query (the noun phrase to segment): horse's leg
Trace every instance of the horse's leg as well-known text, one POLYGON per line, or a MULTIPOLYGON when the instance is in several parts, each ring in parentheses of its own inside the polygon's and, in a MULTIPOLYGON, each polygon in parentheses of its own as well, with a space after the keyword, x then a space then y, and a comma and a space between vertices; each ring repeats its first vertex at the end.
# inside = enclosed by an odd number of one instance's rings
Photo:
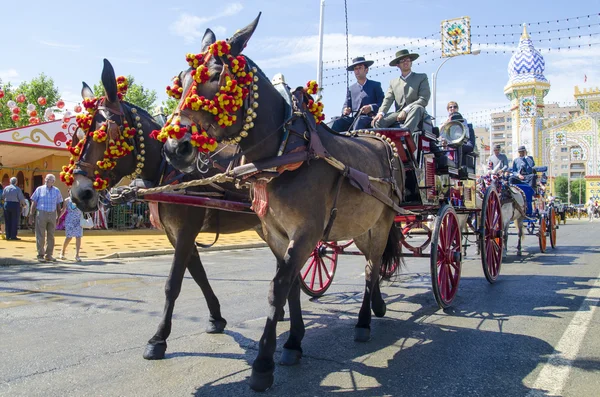
POLYGON ((187 267, 190 273, 195 281, 201 289, 206 301, 210 313, 209 322, 206 328, 206 333, 221 333, 225 329, 227 322, 221 315, 219 300, 214 293, 208 279, 197 250, 193 249, 189 259, 187 267))
MULTIPOLYGON (((278 318, 277 314, 282 310, 290 291, 292 284, 296 282, 300 269, 318 242, 318 238, 311 240, 305 238, 291 239, 284 250, 277 249, 283 241, 273 241, 277 238, 270 234, 267 238, 270 247, 278 260, 278 264, 276 274, 270 285, 268 300, 270 308, 263 334, 259 342, 259 349, 257 357, 253 363, 250 379, 250 387, 256 391, 264 391, 272 385, 274 378, 274 355, 276 347, 276 330, 278 318)), ((299 291, 295 291, 292 295, 292 303, 290 307, 290 321, 292 326, 290 330, 290 339, 294 341, 288 345, 290 349, 299 348, 299 344, 302 339, 301 335, 296 333, 301 329, 304 333, 303 323, 298 321, 301 316, 299 302, 293 299, 299 299, 299 291)))
POLYGON ((503 259, 506 259, 508 251, 508 230, 510 221, 504 226, 503 235, 504 242, 503 253, 503 259))
MULTIPOLYGON (((290 319, 290 331, 288 339, 284 345, 280 362, 281 365, 289 366, 299 364, 302 353, 301 342, 305 334, 305 328, 302 316, 300 297, 300 284, 299 277, 295 277, 288 296, 288 300, 290 319)), ((283 319, 278 316, 277 317, 278 322, 283 319)))
POLYGON ((518 231, 518 237, 517 252, 517 256, 521 256, 522 254, 522 240, 524 233, 523 229, 524 227, 523 219, 524 218, 520 217, 516 220, 516 224, 518 231))
POLYGON ((194 247, 194 242, 196 235, 187 235, 184 233, 179 233, 176 239, 168 232, 166 233, 175 248, 174 256, 170 272, 165 285, 165 291, 166 299, 161 322, 155 335, 149 340, 143 355, 144 359, 163 359, 167 348, 167 339, 171 332, 172 316, 175 302, 180 293, 187 262, 191 252, 194 247))
POLYGON ((362 342, 367 342, 370 338, 371 310, 371 305, 373 301, 373 310, 377 317, 382 317, 385 313, 386 307, 381 295, 379 287, 379 277, 383 254, 388 237, 386 232, 384 236, 377 230, 372 229, 363 235, 356 238, 354 241, 358 249, 365 255, 367 262, 365 269, 365 288, 362 305, 359 312, 358 321, 355 327, 355 341, 362 342))

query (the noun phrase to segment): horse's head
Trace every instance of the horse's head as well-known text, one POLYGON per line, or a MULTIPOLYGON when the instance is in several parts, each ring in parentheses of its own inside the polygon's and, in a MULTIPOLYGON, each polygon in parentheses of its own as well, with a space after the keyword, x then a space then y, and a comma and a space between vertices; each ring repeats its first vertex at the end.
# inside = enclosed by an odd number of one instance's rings
POLYGON ((123 177, 128 176, 133 179, 137 177, 151 178, 158 168, 160 161, 160 143, 148 138, 150 131, 160 128, 147 112, 121 100, 127 81, 123 78, 116 79, 112 65, 105 59, 102 75, 102 81, 106 96, 97 99, 88 85, 84 81, 82 91, 83 103, 88 113, 77 116, 78 128, 69 147, 72 156, 69 164, 62 169, 61 178, 67 185, 71 185, 71 196, 73 201, 82 211, 89 212, 97 209, 99 193, 116 185, 123 177), (151 159, 151 164, 146 164, 146 158, 151 159))
POLYGON ((235 144, 248 135, 248 131, 253 128, 256 115, 255 110, 258 106, 257 68, 249 66, 249 60, 241 54, 257 26, 260 14, 251 24, 236 33, 228 40, 218 41, 211 30, 207 29, 203 38, 201 52, 197 55, 189 54, 185 57, 190 67, 175 78, 173 88, 168 87, 169 94, 180 100, 177 109, 169 118, 157 138, 165 143, 164 152, 170 163, 183 172, 191 172, 194 168, 194 163, 199 152, 209 153, 215 150, 218 142, 235 144))

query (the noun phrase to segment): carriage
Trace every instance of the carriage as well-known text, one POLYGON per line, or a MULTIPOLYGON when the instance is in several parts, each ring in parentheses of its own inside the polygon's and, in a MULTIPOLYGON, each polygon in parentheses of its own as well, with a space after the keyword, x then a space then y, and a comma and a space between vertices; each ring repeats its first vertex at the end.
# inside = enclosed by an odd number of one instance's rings
MULTIPOLYGON (((395 224, 401 233, 401 245, 410 252, 402 256, 429 257, 433 292, 440 309, 448 307, 456 295, 460 279, 463 254, 463 236, 476 235, 485 278, 492 284, 498 277, 502 260, 503 239, 502 234, 503 225, 500 198, 496 189, 492 186, 485 190, 482 197, 478 197, 475 172, 478 153, 462 154, 462 146, 469 138, 471 126, 467 126, 460 122, 451 122, 445 125, 441 132, 432 126, 430 120, 425 119, 420 131, 413 135, 406 129, 377 129, 357 132, 357 134, 368 133, 381 135, 391 139, 397 145, 399 157, 403 163, 406 179, 406 189, 409 193, 401 207, 408 210, 411 214, 398 214, 395 218, 395 224), (441 149, 437 145, 442 137, 447 143, 447 147, 441 149)), ((317 245, 300 274, 302 291, 315 298, 323 295, 332 284, 339 256, 343 254, 362 255, 357 251, 348 249, 353 241, 342 242, 322 241, 317 245)), ((382 279, 386 278, 389 274, 382 274, 382 279)))
MULTIPOLYGON (((539 187, 535 189, 527 184, 515 184, 525 193, 527 208, 525 221, 527 232, 531 235, 537 234, 540 251, 543 253, 547 250, 547 243, 549 239, 552 249, 556 248, 557 241, 558 219, 557 210, 554 202, 546 204, 543 193, 539 187)), ((545 172, 548 168, 545 166, 534 167, 534 172, 545 172)))

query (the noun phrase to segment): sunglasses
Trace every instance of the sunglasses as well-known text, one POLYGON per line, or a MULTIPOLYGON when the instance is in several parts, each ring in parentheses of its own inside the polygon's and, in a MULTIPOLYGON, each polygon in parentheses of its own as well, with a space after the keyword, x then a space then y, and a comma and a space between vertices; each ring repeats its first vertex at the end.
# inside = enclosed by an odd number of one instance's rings
POLYGON ((454 109, 452 108, 457 109, 458 109, 458 106, 454 105, 450 105, 452 106, 448 106, 448 109, 454 109))
POLYGON ((409 58, 404 58, 400 60, 399 59, 398 63, 403 63, 409 62, 413 61, 409 58))

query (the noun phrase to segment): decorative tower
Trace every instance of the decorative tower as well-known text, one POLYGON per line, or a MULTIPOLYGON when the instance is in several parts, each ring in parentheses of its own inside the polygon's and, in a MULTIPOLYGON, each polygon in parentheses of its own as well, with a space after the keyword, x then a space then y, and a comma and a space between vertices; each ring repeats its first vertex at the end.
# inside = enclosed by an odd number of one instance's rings
POLYGON ((529 156, 533 156, 537 165, 541 165, 543 143, 539 131, 542 125, 541 117, 544 113, 544 98, 550 90, 550 84, 544 76, 545 64, 543 56, 535 49, 526 29, 526 24, 523 24, 523 30, 517 50, 511 58, 508 67, 509 80, 503 92, 511 102, 512 124, 512 142, 513 158, 518 156, 517 150, 520 145, 527 146, 529 156))

